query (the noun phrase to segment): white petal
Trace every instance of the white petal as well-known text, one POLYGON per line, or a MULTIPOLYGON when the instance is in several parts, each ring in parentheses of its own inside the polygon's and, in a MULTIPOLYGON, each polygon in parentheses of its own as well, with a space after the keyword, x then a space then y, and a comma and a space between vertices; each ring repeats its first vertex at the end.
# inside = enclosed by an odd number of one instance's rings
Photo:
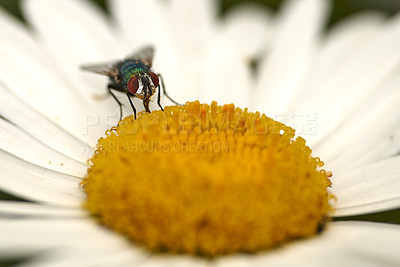
POLYGON ((0 70, 3 75, 2 80, 3 84, 28 105, 32 107, 55 123, 59 125, 78 138, 85 141, 84 136, 79 134, 84 128, 79 125, 76 120, 77 114, 82 114, 80 120, 85 119, 87 112, 83 109, 81 109, 84 105, 75 99, 67 89, 63 89, 64 85, 57 80, 55 76, 47 69, 52 67, 38 61, 33 57, 24 51, 18 49, 12 44, 2 41, 0 49, 0 70), (75 107, 73 111, 71 106, 75 107))
POLYGON ((7 38, 0 43, 0 71, 2 74, 1 83, 10 90, 24 102, 56 124, 60 126, 73 135, 82 140, 87 140, 87 136, 81 134, 85 128, 88 111, 85 107, 84 102, 76 96, 69 86, 65 82, 64 78, 56 71, 57 69, 40 47, 35 44, 29 33, 14 21, 3 18, 0 22, 0 28, 3 34, 14 36, 14 33, 17 37, 7 38))
POLYGON ((0 107, 0 114, 6 119, 14 124, 19 128, 41 142, 69 157, 86 164, 87 159, 93 155, 93 148, 67 133, 66 131, 50 121, 41 114, 38 113, 29 106, 0 85, 0 97, 2 101, 0 107))
POLYGON ((207 81, 206 90, 204 90, 204 94, 201 100, 210 103, 214 100, 218 101, 221 104, 233 103, 237 106, 243 108, 248 107, 249 101, 249 93, 252 89, 251 76, 250 69, 247 65, 245 60, 238 55, 240 55, 237 50, 227 47, 224 44, 219 46, 214 46, 207 55, 205 59, 205 68, 203 80, 207 81))
POLYGON ((99 246, 87 246, 77 245, 75 246, 56 250, 56 251, 47 253, 40 257, 36 257, 25 264, 20 266, 67 266, 65 267, 74 266, 127 266, 148 267, 161 267, 165 266, 176 267, 198 267, 205 267, 210 266, 206 260, 182 255, 176 256, 158 256, 152 257, 143 253, 138 252, 131 247, 99 246))
MULTIPOLYGON (((107 24, 106 19, 99 9, 88 2, 73 0, 60 0, 55 3, 41 0, 30 0, 24 1, 22 6, 29 20, 38 32, 48 48, 51 49, 52 55, 60 64, 65 73, 76 73, 78 64, 90 59, 109 59, 115 57, 115 53, 124 53, 118 50, 119 46, 111 28, 107 24), (73 70, 68 68, 73 66, 73 70)), ((125 55, 120 54, 121 57, 125 55)))
POLYGON ((215 22, 217 14, 217 5, 216 1, 210 0, 195 0, 191 1, 179 0, 171 0, 171 15, 173 22, 173 28, 183 50, 193 56, 198 52, 203 52, 204 47, 206 47, 209 40, 208 38, 213 37, 215 22))
POLYGON ((32 57, 37 56, 33 52, 37 51, 38 47, 35 40, 28 32, 25 26, 13 17, 9 15, 9 13, 0 8, 0 35, 8 37, 1 40, 6 42, 12 43, 27 50, 31 49, 32 57))
POLYGON ((330 224, 328 229, 321 235, 310 239, 296 241, 277 249, 269 251, 265 253, 254 255, 233 256, 224 258, 217 260, 216 266, 242 267, 287 266, 306 266, 310 267, 325 266, 329 267, 344 266, 398 266, 400 262, 397 251, 400 244, 400 227, 396 225, 392 225, 361 222, 336 222, 330 224))
POLYGON ((84 245, 76 244, 46 252, 34 257, 28 261, 18 266, 25 267, 32 266, 51 267, 55 266, 60 267, 80 266, 84 267, 89 266, 116 266, 114 267, 123 266, 140 266, 141 262, 145 259, 145 254, 141 255, 137 253, 128 246, 104 246, 104 244, 98 244, 84 245))
POLYGON ((334 206, 335 209, 334 216, 342 216, 376 212, 400 207, 400 155, 374 164, 369 165, 353 171, 332 177, 332 191, 337 198, 337 202, 334 206))
POLYGON ((110 9, 116 20, 121 27, 124 35, 129 41, 130 46, 129 49, 134 50, 150 44, 159 46, 160 38, 163 38, 166 30, 170 30, 167 24, 170 23, 166 17, 166 7, 164 1, 154 0, 141 1, 139 0, 117 0, 113 1, 109 1, 110 9))
POLYGON ((270 11, 263 6, 245 2, 245 3, 230 8, 227 12, 221 24, 222 29, 219 37, 224 44, 226 48, 231 47, 235 47, 240 55, 244 57, 243 61, 250 60, 266 50, 271 43, 271 30, 270 11))
POLYGON ((391 131, 387 138, 382 141, 378 145, 374 147, 368 152, 363 155, 357 160, 356 159, 353 166, 361 166, 362 164, 366 164, 379 161, 392 156, 398 154, 400 150, 400 127, 397 127, 395 130, 391 131))
POLYGON ((276 37, 273 49, 270 54, 260 66, 260 79, 254 101, 256 109, 267 114, 280 115, 288 109, 288 105, 292 100, 290 97, 294 95, 297 90, 301 89, 306 76, 313 60, 313 50, 316 44, 317 38, 323 26, 323 22, 327 9, 326 1, 314 0, 307 0, 303 1, 288 1, 285 6, 276 29, 276 37))
POLYGON ((338 66, 338 68, 323 84, 319 84, 319 88, 324 94, 322 100, 317 101, 318 107, 314 110, 318 115, 319 124, 315 142, 317 144, 325 139, 351 114, 355 112, 357 107, 363 103, 370 94, 380 90, 383 82, 395 72, 400 62, 400 52, 398 48, 400 44, 400 15, 383 25, 377 35, 368 42, 358 49, 354 49, 354 53, 342 67, 338 66))
MULTIPOLYGON (((49 220, 24 218, 24 220, 6 219, 8 220, 0 219, 0 231, 2 238, 0 244, 0 256, 11 254, 22 255, 42 251, 44 256, 51 258, 52 254, 58 250, 66 249, 65 254, 69 253, 72 248, 80 248, 89 253, 91 257, 95 257, 112 256, 113 253, 120 251, 125 252, 129 249, 131 255, 136 256, 130 259, 135 259, 140 261, 147 255, 139 250, 129 246, 127 241, 121 236, 109 231, 105 228, 98 225, 91 219, 53 219, 49 220)), ((82 257, 85 259, 84 255, 76 255, 82 257)))
POLYGON ((400 142, 396 137, 396 133, 400 119, 400 92, 398 89, 400 85, 400 77, 395 77, 386 83, 381 85, 379 90, 370 95, 366 100, 361 103, 356 112, 348 116, 338 129, 324 142, 315 149, 315 153, 323 159, 327 164, 327 168, 335 171, 336 174, 362 166, 395 154, 400 151, 400 142), (387 148, 386 151, 381 148, 387 148))
POLYGON ((34 1, 24 1, 22 6, 30 23, 35 27, 44 45, 48 50, 58 70, 75 95, 84 102, 84 106, 88 111, 81 114, 70 107, 70 112, 76 116, 78 123, 88 123, 89 118, 97 122, 85 136, 93 146, 99 136, 104 133, 108 124, 115 125, 119 117, 118 106, 112 98, 100 101, 93 96, 105 93, 107 78, 89 73, 84 73, 80 68, 81 64, 96 63, 123 58, 124 54, 120 47, 116 36, 107 24, 103 14, 87 1, 67 0, 55 1, 32 0, 34 1))
POLYGON ((191 1, 179 0, 172 0, 171 5, 170 16, 172 20, 172 25, 173 33, 176 39, 180 57, 178 60, 182 62, 182 68, 178 75, 184 79, 184 96, 186 101, 195 100, 202 97, 202 91, 207 85, 207 81, 203 81, 203 76, 198 74, 203 72, 205 68, 203 58, 207 54, 207 50, 210 48, 216 33, 214 24, 216 19, 217 9, 217 2, 212 0, 195 0, 191 1))
POLYGON ((0 217, 21 217, 25 220, 25 217, 37 217, 44 218, 52 217, 61 218, 65 217, 70 218, 84 217, 88 216, 87 212, 86 212, 79 208, 72 208, 56 206, 52 206, 40 204, 14 201, 0 201, 0 217))
POLYGON ((226 20, 222 26, 221 31, 215 39, 214 43, 209 49, 204 59, 205 63, 203 81, 206 81, 200 100, 209 103, 214 100, 218 101, 220 104, 233 103, 237 106, 244 108, 250 105, 249 97, 254 88, 253 78, 250 67, 250 62, 260 53, 262 45, 265 45, 265 40, 267 36, 268 14, 264 9, 251 5, 243 5, 228 14, 226 20))
POLYGON ((85 197, 79 184, 81 182, 78 178, 46 169, 22 160, 0 149, 0 166, 2 166, 2 174, 0 178, 0 188, 5 191, 30 200, 53 204, 77 207, 80 206, 85 197))
POLYGON ((201 258, 197 258, 189 256, 183 255, 169 255, 167 256, 157 256, 151 257, 139 265, 136 266, 141 267, 162 267, 166 266, 177 267, 205 267, 210 266, 209 262, 206 260, 201 258))
MULTIPOLYGON (((322 252, 323 255, 329 255, 326 259, 328 266, 341 266, 340 262, 346 263, 346 257, 348 263, 360 263, 358 264, 347 264, 347 266, 396 266, 400 264, 400 259, 398 256, 398 248, 400 240, 400 227, 397 225, 393 225, 381 223, 359 222, 335 222, 330 224, 325 234, 325 243, 320 243, 320 247, 314 252, 322 252), (338 258, 339 252, 341 256, 338 258)), ((310 240, 310 244, 314 241, 310 240)))
POLYGON ((63 173, 65 173, 74 176, 83 177, 87 172, 87 166, 53 150, 53 149, 31 137, 13 125, 0 118, 0 148, 22 159, 43 167, 63 173))
POLYGON ((323 42, 316 58, 316 62, 313 64, 310 76, 304 87, 295 98, 290 105, 288 112, 292 114, 300 114, 306 110, 310 110, 310 106, 318 106, 319 101, 322 101, 326 92, 321 90, 321 84, 324 84, 326 80, 329 80, 332 75, 346 65, 352 58, 355 50, 367 43, 378 34, 385 18, 384 14, 373 12, 361 12, 353 15, 336 23, 323 42))

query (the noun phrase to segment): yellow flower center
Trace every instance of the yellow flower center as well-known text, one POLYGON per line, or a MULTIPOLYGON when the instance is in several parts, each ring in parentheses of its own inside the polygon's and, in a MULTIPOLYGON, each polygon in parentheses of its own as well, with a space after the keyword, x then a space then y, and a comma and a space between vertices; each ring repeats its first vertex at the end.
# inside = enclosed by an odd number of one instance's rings
POLYGON ((121 121, 119 126, 107 132, 107 137, 100 139, 87 176, 83 183, 88 198, 85 207, 104 224, 153 251, 165 251, 175 253, 187 253, 212 257, 223 254, 239 252, 254 252, 273 247, 293 239, 308 237, 316 234, 321 230, 330 207, 327 187, 331 184, 325 171, 320 169, 324 163, 311 155, 311 149, 305 145, 305 140, 300 137, 294 139, 294 129, 258 113, 251 113, 230 105, 218 106, 215 101, 210 106, 197 101, 181 106, 165 107, 165 111, 154 111, 150 113, 140 113, 137 120, 130 116, 121 121))

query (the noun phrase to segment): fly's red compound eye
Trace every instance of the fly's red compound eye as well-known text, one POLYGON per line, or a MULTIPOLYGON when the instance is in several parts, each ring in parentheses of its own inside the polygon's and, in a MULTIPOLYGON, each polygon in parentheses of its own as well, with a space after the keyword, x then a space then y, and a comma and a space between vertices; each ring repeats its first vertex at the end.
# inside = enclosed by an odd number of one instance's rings
POLYGON ((150 72, 151 79, 155 87, 158 87, 159 83, 159 77, 157 76, 158 75, 152 72, 150 72))
POLYGON ((137 91, 139 87, 139 84, 137 76, 133 76, 135 77, 130 78, 127 85, 128 91, 133 94, 135 94, 137 91))

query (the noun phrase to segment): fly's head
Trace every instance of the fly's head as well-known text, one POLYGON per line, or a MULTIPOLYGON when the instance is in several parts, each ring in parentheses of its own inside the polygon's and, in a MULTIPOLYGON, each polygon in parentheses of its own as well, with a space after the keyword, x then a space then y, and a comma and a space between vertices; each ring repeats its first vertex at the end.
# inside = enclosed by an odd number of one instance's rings
POLYGON ((152 72, 144 72, 132 76, 128 81, 126 84, 126 87, 129 92, 135 96, 141 99, 147 99, 154 95, 159 84, 159 80, 158 75, 152 72))

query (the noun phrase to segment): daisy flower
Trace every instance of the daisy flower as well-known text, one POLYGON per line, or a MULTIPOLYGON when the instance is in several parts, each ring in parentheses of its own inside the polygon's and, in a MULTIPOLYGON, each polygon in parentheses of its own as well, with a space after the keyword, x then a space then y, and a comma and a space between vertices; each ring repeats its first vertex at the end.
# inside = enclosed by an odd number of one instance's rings
MULTIPOLYGON (((318 155, 325 163, 324 169, 333 172, 330 191, 336 198, 330 215, 334 217, 371 213, 400 207, 399 104, 400 97, 398 67, 400 63, 400 16, 387 19, 380 13, 362 13, 347 19, 326 34, 322 32, 329 9, 329 2, 320 0, 286 1, 273 16, 269 10, 252 5, 238 6, 219 19, 216 2, 211 0, 131 1, 118 0, 109 2, 112 17, 108 18, 88 2, 73 0, 48 1, 34 0, 23 2, 22 6, 29 23, 28 29, 1 10, 0 17, 0 33, 4 37, 0 44, 0 159, 2 171, 0 189, 28 201, 0 201, 0 258, 33 256, 22 265, 29 266, 224 266, 354 266, 399 265, 400 229, 398 225, 349 221, 328 222, 327 229, 317 236, 294 241, 274 249, 251 254, 236 253, 212 258, 152 253, 97 223, 82 206, 86 201, 84 189, 90 191, 89 184, 83 189, 81 184, 87 173, 87 160, 92 157, 98 139, 100 144, 116 134, 106 130, 118 124, 119 108, 112 98, 98 100, 107 82, 106 78, 81 72, 79 66, 86 63, 116 60, 149 43, 157 48, 153 68, 162 73, 171 96, 179 102, 196 101, 210 103, 212 107, 192 102, 183 107, 166 108, 172 115, 176 109, 190 109, 199 113, 205 112, 226 113, 231 120, 240 112, 231 105, 218 108, 212 101, 235 104, 249 114, 258 111, 287 124, 290 128, 257 114, 256 121, 271 123, 286 142, 301 145, 303 153, 311 153, 301 140, 305 139, 312 150, 312 164, 319 165, 318 155), (256 73, 248 65, 260 58, 256 73), (292 142, 294 133, 301 137, 292 142)), ((139 116, 142 121, 162 113, 154 101, 150 106, 152 113, 139 116)), ((165 160, 153 168, 146 165, 146 171, 152 172, 169 166, 165 160)), ((241 170, 234 160, 230 169, 232 177, 241 170)), ((120 95, 124 104, 124 115, 131 114, 129 103, 120 95)), ((128 116, 115 131, 120 132, 127 129, 128 116)), ((330 177, 328 172, 318 170, 312 176, 330 177)), ((147 196, 157 196, 160 190, 157 186, 147 196)), ((141 101, 133 100, 139 111, 143 110, 141 101)), ((216 180, 227 179, 221 173, 215 174, 216 180)), ((183 243, 190 237, 178 236, 183 243)), ((98 170, 91 165, 90 175, 98 170)), ((259 144, 250 138, 243 141, 259 144)), ((182 170, 190 175, 191 168, 182 170)), ((162 104, 170 104, 163 97, 162 104)))

